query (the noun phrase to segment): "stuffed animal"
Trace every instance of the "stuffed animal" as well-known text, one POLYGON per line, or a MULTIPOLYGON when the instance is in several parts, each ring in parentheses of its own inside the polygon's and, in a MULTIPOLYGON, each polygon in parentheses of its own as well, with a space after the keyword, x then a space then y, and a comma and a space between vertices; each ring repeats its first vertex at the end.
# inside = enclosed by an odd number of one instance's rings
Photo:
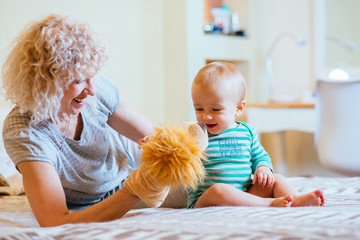
POLYGON ((196 123, 186 122, 176 126, 163 126, 155 128, 155 135, 149 137, 144 143, 140 145, 143 150, 139 167, 131 173, 128 179, 124 181, 124 186, 129 192, 143 200, 144 203, 151 207, 156 207, 160 206, 166 197, 171 187, 175 187, 179 185, 186 187, 195 188, 198 182, 202 181, 205 175, 205 171, 202 162, 205 156, 204 151, 207 146, 208 142, 206 127, 196 123))

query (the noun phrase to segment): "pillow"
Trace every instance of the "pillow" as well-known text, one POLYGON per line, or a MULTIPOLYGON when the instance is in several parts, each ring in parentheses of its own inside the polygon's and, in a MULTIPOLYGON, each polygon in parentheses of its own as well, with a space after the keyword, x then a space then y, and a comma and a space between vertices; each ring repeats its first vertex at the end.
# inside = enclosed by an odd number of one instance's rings
POLYGON ((0 147, 0 173, 4 178, 8 178, 9 177, 15 173, 17 172, 16 168, 14 164, 6 153, 4 149, 0 147))

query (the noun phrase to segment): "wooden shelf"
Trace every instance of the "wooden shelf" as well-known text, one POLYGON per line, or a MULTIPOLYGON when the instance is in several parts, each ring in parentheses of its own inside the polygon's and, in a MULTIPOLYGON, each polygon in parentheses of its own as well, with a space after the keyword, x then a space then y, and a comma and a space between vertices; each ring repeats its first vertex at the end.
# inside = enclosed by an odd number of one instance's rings
POLYGON ((248 102, 247 107, 268 108, 314 108, 316 104, 312 103, 297 102, 287 103, 273 102, 269 102, 267 103, 249 103, 248 102))

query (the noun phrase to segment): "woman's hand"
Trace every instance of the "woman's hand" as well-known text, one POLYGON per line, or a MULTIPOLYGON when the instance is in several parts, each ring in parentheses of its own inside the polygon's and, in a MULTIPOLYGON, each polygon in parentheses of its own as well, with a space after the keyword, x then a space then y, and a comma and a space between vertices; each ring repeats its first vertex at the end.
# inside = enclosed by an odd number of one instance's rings
POLYGON ((139 149, 143 149, 142 145, 147 141, 149 137, 148 136, 144 136, 146 137, 141 138, 138 143, 138 147, 139 149))
POLYGON ((262 187, 272 187, 275 181, 275 179, 274 175, 269 167, 265 166, 259 166, 255 172, 253 182, 253 184, 258 184, 262 187))

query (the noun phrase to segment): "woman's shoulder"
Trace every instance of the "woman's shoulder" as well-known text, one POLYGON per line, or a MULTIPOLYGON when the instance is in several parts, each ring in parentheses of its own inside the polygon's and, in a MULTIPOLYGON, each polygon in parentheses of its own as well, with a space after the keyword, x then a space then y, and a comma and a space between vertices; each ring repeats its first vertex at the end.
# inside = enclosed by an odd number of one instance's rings
POLYGON ((49 125, 48 121, 44 121, 40 123, 35 126, 31 126, 31 113, 23 113, 18 106, 15 106, 9 113, 5 119, 3 125, 3 138, 6 139, 15 137, 18 138, 29 138, 29 135, 36 136, 42 138, 44 134, 43 129, 49 129, 49 125))
POLYGON ((22 113, 18 107, 15 107, 8 115, 5 119, 3 129, 3 139, 6 150, 12 160, 16 165, 24 161, 43 161, 52 163, 51 159, 55 159, 55 153, 56 148, 54 144, 55 133, 51 131, 50 123, 46 121, 34 126, 30 125, 31 119, 31 114, 26 113, 22 113))
POLYGON ((8 132, 16 132, 30 128, 31 117, 31 113, 23 113, 20 111, 20 107, 16 106, 9 112, 4 121, 4 127, 3 125, 4 134, 8 132))

